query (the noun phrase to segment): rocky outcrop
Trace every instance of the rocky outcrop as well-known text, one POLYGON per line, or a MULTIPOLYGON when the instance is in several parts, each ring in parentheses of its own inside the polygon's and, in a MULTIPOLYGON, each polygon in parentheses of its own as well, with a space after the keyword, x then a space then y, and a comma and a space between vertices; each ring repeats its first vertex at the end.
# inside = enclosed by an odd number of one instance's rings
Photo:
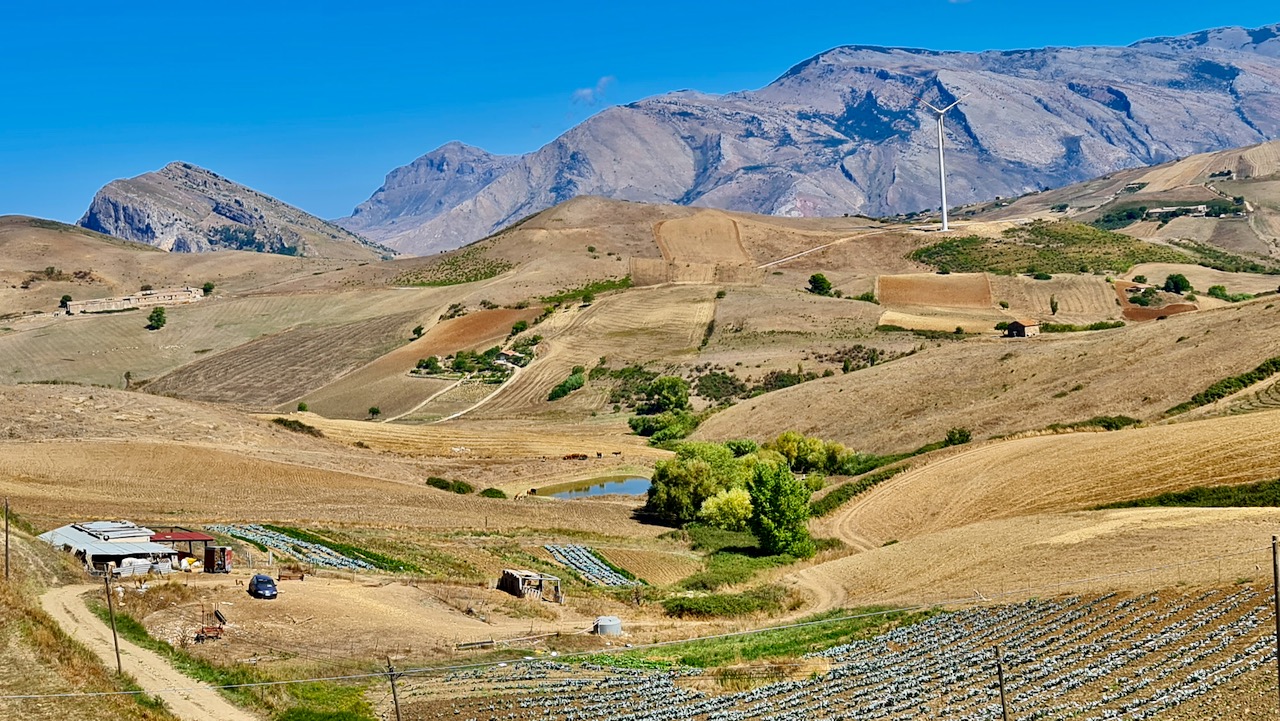
POLYGON ((602 111, 532 154, 500 157, 461 144, 449 144, 388 175, 383 187, 339 224, 405 252, 426 253, 456 247, 576 195, 593 194, 618 199, 705 206, 780 215, 894 214, 936 207, 936 135, 932 118, 919 110, 917 96, 943 103, 970 94, 947 118, 949 201, 959 204, 1068 184, 1126 168, 1280 137, 1280 25, 1257 29, 1226 28, 1182 37, 1147 40, 1126 48, 1070 48, 974 53, 854 46, 836 48, 796 65, 768 86, 755 91, 715 95, 684 91, 602 111))
POLYGON ((157 171, 108 183, 96 195, 78 225, 116 237, 146 243, 172 252, 200 252, 222 249, 232 249, 305 256, 368 259, 389 255, 391 251, 368 241, 346 229, 310 215, 287 204, 188 163, 174 162, 157 171))

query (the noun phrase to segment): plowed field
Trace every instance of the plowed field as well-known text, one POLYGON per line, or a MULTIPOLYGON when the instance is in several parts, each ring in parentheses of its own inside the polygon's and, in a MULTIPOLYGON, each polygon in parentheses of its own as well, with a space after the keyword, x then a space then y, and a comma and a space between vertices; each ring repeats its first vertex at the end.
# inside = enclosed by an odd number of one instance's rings
POLYGON ((889 275, 879 276, 876 294, 882 304, 891 306, 902 305, 987 309, 993 306, 991 285, 986 274, 956 274, 943 275, 931 274, 889 275))

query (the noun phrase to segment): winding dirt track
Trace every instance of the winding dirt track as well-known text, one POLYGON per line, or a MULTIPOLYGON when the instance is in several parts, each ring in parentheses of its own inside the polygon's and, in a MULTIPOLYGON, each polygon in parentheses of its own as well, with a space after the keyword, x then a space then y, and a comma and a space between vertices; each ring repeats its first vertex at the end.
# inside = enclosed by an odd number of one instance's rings
MULTIPOLYGON (((257 717, 232 705, 215 690, 175 670, 157 654, 120 639, 120 650, 123 669, 149 694, 161 696, 172 712, 186 721, 259 721, 257 717), (176 692, 168 689, 185 689, 176 692)), ((110 629, 88 610, 80 595, 98 587, 90 585, 72 585, 52 589, 40 597, 41 605, 68 634, 97 654, 108 668, 114 668, 115 659, 110 629)))

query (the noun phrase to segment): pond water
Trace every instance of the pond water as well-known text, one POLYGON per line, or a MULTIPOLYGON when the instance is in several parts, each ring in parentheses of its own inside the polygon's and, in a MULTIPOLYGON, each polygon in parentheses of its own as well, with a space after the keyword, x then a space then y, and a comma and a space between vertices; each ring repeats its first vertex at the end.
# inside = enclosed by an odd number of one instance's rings
POLYGON ((611 494, 632 495, 642 495, 646 494, 651 484, 650 479, 639 477, 615 476, 588 480, 549 494, 552 498, 571 499, 611 494))

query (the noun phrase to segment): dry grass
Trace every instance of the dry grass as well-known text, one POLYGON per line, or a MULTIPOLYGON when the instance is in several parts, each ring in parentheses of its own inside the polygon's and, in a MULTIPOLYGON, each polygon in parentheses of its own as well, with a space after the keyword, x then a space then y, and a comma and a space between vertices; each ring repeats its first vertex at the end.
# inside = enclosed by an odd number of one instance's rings
POLYGON ((697 559, 688 555, 669 552, 631 549, 596 547, 595 550, 615 565, 624 568, 651 585, 666 585, 673 584, 702 569, 702 563, 697 559))
POLYGON ((1058 334, 1029 339, 974 339, 931 346, 913 356, 854 373, 813 381, 743 402, 708 419, 695 435, 700 438, 771 437, 787 427, 835 440, 862 450, 876 452, 905 451, 942 438, 948 428, 962 425, 981 438, 1085 419, 1100 414, 1152 418, 1222 378, 1248 370, 1272 355, 1272 340, 1280 329, 1280 317, 1261 300, 1225 308, 1173 316, 1164 321, 1090 333, 1058 334))
POLYGON ((961 308, 988 309, 993 307, 992 290, 987 274, 980 273, 939 275, 931 274, 891 275, 880 276, 877 282, 876 295, 883 305, 934 306, 961 308))

